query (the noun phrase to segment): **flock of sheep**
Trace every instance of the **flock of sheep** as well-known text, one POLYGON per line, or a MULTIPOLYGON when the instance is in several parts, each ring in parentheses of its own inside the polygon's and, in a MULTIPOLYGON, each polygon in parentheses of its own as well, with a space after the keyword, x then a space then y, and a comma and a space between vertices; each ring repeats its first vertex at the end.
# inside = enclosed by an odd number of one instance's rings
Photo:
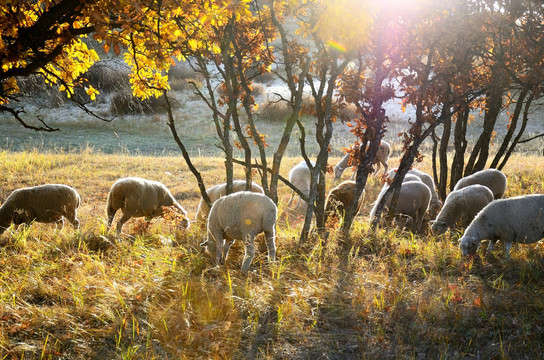
MULTIPOLYGON (((460 227, 466 229, 460 240, 460 247, 464 255, 473 254, 484 239, 489 240, 488 252, 498 239, 505 243, 505 253, 508 258, 512 242, 525 243, 537 242, 544 237, 544 195, 529 195, 506 199, 501 199, 505 194, 507 178, 501 171, 493 169, 482 170, 460 180, 442 204, 438 196, 431 176, 417 169, 411 169, 403 179, 396 208, 396 215, 409 219, 413 231, 420 231, 426 214, 431 218, 431 229, 434 234, 443 234, 450 228, 460 227)), ((245 191, 245 180, 233 182, 233 194, 226 195, 226 183, 208 188, 207 193, 213 204, 210 210, 202 198, 199 204, 195 221, 203 226, 207 222, 207 235, 203 244, 215 258, 217 264, 224 264, 231 246, 235 240, 242 240, 245 250, 241 271, 247 271, 255 255, 254 239, 261 231, 265 235, 269 261, 274 261, 276 256, 275 235, 277 207, 259 185, 253 183, 250 191, 245 191)), ((82 199, 74 188, 59 184, 49 184, 14 190, 0 207, 0 235, 11 226, 36 222, 64 224, 65 218, 77 229, 80 223, 76 216, 82 199)), ((174 198, 166 186, 159 182, 135 177, 121 178, 113 184, 107 198, 106 213, 109 230, 118 210, 123 211, 115 230, 120 233, 124 224, 132 217, 145 217, 149 219, 163 215, 164 207, 175 208, 181 215, 181 227, 188 228, 190 223, 187 212, 174 198)), ((342 214, 354 200, 355 181, 349 180, 341 183, 330 191, 326 201, 325 210, 327 214, 342 214)), ((310 170, 303 160, 289 172, 289 181, 305 195, 310 195, 310 170)), ((384 173, 390 181, 395 177, 396 169, 388 171, 389 144, 382 140, 375 159, 378 174, 380 164, 384 165, 384 173)), ((336 182, 348 166, 349 153, 334 168, 336 182)), ((386 182, 378 196, 370 213, 370 220, 374 217, 377 205, 390 185, 386 182)), ((305 202, 299 198, 294 208, 305 206, 305 202)), ((292 206, 295 195, 293 191, 287 206, 292 206)), ((390 203, 390 197, 385 203, 386 208, 390 203)), ((358 206, 359 210, 362 202, 362 196, 358 206)))

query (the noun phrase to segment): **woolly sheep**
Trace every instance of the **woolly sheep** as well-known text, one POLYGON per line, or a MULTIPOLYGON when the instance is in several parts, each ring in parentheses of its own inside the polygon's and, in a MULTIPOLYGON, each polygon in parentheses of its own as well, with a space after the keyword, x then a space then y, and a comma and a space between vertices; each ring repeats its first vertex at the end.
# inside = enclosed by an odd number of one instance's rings
POLYGON ((450 228, 454 228, 457 223, 460 223, 461 227, 466 228, 479 212, 488 204, 494 200, 493 193, 485 186, 476 184, 465 187, 459 190, 452 191, 447 197, 443 206, 436 219, 432 224, 432 232, 439 235, 445 233, 450 228))
MULTIPOLYGON (((380 169, 380 164, 383 164, 384 168, 384 175, 388 170, 388 161, 390 153, 390 144, 383 140, 382 140, 377 151, 374 161, 377 165, 376 170, 374 174, 377 175, 380 169)), ((348 166, 351 155, 351 153, 346 153, 342 159, 338 162, 334 168, 335 180, 339 180, 345 170, 348 166)), ((353 180, 357 172, 353 172, 351 179, 353 180)))
MULTIPOLYGON (((311 175, 310 170, 305 161, 303 160, 298 164, 294 167, 293 167, 289 173, 289 182, 307 196, 309 196, 310 191, 311 179, 311 175)), ((297 201, 295 207, 296 209, 300 204, 301 197, 297 195, 295 191, 293 190, 290 198, 286 206, 290 206, 296 195, 297 197, 297 201)), ((311 161, 312 166, 315 166, 315 162, 311 161)))
POLYGON ((512 242, 525 243, 533 243, 538 241, 544 237, 544 195, 540 194, 536 194, 492 201, 486 206, 481 211, 471 223, 460 240, 460 245, 463 255, 474 254, 479 246, 481 241, 485 239, 490 240, 487 251, 490 252, 498 239, 505 243, 505 252, 506 258, 509 258, 509 254, 512 242))
POLYGON ((507 183, 507 179, 505 175, 500 170, 492 169, 486 169, 474 173, 459 180, 455 186, 453 190, 458 190, 465 187, 469 185, 478 184, 486 186, 493 192, 494 199, 498 199, 502 198, 505 192, 507 183))
POLYGON ((248 270, 255 255, 254 238, 263 231, 265 235, 269 261, 274 261, 276 256, 275 235, 275 226, 277 214, 277 208, 273 201, 265 195, 247 191, 241 191, 220 198, 213 204, 208 217, 207 240, 200 245, 207 245, 208 251, 215 256, 217 264, 224 264, 231 246, 235 240, 242 240, 245 248, 245 254, 241 269, 244 273, 248 270))
MULTIPOLYGON (((438 195, 436 189, 433 178, 428 174, 418 169, 413 168, 409 170, 406 175, 404 181, 408 181, 407 180, 406 176, 410 175, 414 175, 420 178, 423 183, 428 186, 431 191, 431 199, 429 207, 429 215, 431 219, 435 218, 440 210, 443 204, 438 195)), ((392 169, 387 176, 390 181, 392 181, 398 169, 392 169)))
MULTIPOLYGON (((326 200, 325 209, 325 213, 327 217, 336 214, 340 214, 340 216, 344 216, 345 211, 351 204, 353 202, 356 188, 356 181, 348 180, 343 182, 331 190, 328 195, 326 200)), ((362 201, 364 197, 364 191, 358 203, 357 213, 359 211, 362 205, 362 201)))
MULTIPOLYGON (((401 186, 396 208, 396 213, 410 216, 413 221, 412 231, 420 231, 423 222, 423 218, 429 206, 431 196, 431 192, 427 185, 420 181, 409 181, 401 183, 401 186)), ((389 187, 386 183, 378 196, 370 215, 370 219, 373 219, 380 201, 389 187)), ((391 196, 389 196, 385 203, 385 207, 389 206, 391 202, 391 196)))
POLYGON ((110 228, 117 210, 121 209, 123 214, 117 224, 117 232, 120 233, 124 224, 132 217, 146 217, 147 220, 163 215, 163 207, 175 206, 183 215, 183 219, 181 225, 185 228, 189 228, 189 223, 186 211, 174 198, 165 185, 159 182, 135 177, 128 177, 117 180, 112 186, 107 199, 106 213, 108 218, 108 228, 110 228))
POLYGON ((81 222, 77 218, 77 210, 80 206, 81 200, 80 196, 76 190, 70 186, 59 184, 47 184, 38 186, 17 189, 11 193, 0 208, 0 234, 4 232, 12 223, 16 225, 24 224, 31 224, 33 221, 45 223, 51 223, 55 222, 64 226, 64 218, 69 220, 76 230, 81 222))
MULTIPOLYGON (((226 194, 226 183, 213 186, 206 190, 206 192, 212 204, 217 200, 226 194)), ((210 210, 205 201, 201 197, 198 207, 195 222, 204 222, 207 218, 210 210)), ((246 182, 243 180, 233 180, 233 187, 232 191, 233 193, 241 191, 245 191, 246 187, 246 182)), ((264 193, 263 188, 259 185, 252 182, 251 185, 251 191, 258 193, 264 193)))

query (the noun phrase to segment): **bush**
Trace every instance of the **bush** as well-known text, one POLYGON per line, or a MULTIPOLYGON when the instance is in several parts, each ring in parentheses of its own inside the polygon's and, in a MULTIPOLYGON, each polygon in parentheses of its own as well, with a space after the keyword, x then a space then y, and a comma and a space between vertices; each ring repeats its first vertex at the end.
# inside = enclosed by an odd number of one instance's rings
POLYGON ((271 122, 282 122, 286 121, 291 114, 291 110, 287 103, 283 102, 270 102, 261 107, 260 116, 263 120, 267 120, 271 122))
POLYGON ((141 100, 128 92, 118 92, 112 96, 111 100, 110 111, 111 114, 120 115, 147 115, 157 113, 166 113, 166 104, 163 97, 158 98, 152 97, 145 100, 141 100))

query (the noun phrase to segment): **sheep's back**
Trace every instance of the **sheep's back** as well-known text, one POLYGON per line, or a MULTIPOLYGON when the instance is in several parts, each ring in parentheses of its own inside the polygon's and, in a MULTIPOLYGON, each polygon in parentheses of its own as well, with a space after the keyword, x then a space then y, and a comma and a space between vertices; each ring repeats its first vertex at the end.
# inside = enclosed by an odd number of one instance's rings
POLYGON ((123 205, 123 211, 129 211, 134 217, 148 216, 163 203, 163 201, 169 194, 168 189, 160 182, 137 178, 125 178, 119 180, 112 185, 111 193, 116 201, 121 201, 123 205))
POLYGON ((494 169, 486 169, 474 173, 459 180, 455 186, 453 190, 458 190, 466 187, 470 185, 480 184, 485 186, 489 188, 492 192, 495 199, 500 199, 504 195, 506 188, 507 183, 507 179, 505 175, 500 170, 494 169))
POLYGON ((481 229, 489 228, 493 228, 497 234, 502 234, 513 233, 514 237, 511 241, 526 243, 536 242, 544 237, 544 195, 539 194, 528 195, 505 199, 501 199, 493 201, 484 207, 467 229, 467 232, 481 232, 481 229))
POLYGON ((31 210, 36 216, 36 221, 41 222, 48 222, 53 221, 69 214, 73 214, 80 204, 80 197, 76 190, 70 186, 59 184, 49 184, 15 190, 6 200, 12 203, 13 209, 31 210))
MULTIPOLYGON (((399 199, 396 208, 397 212, 413 216, 419 210, 427 210, 430 201, 431 195, 430 189, 425 184, 420 181, 409 181, 403 183, 400 190, 399 199)), ((392 195, 387 200, 386 205, 390 206, 392 195)))
POLYGON ((230 237, 236 239, 241 239, 246 234, 251 234, 254 236, 263 231, 272 230, 276 221, 277 209, 272 200, 265 195, 257 193, 242 191, 222 197, 215 202, 210 211, 208 222, 209 229, 213 231, 217 227, 224 231, 230 237))

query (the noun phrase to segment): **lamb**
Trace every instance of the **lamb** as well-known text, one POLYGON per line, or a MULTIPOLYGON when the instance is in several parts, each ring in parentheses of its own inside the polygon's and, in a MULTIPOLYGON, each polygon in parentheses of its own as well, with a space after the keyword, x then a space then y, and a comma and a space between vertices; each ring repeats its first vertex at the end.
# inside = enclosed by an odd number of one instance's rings
POLYGON ((201 245, 206 246, 210 253, 215 256, 217 264, 225 264, 230 247, 235 240, 242 240, 245 248, 245 254, 241 269, 243 272, 247 272, 255 255, 254 239, 259 233, 264 232, 266 239, 266 245, 268 249, 268 261, 274 261, 276 256, 275 235, 275 227, 277 215, 277 208, 273 201, 265 195, 258 193, 246 191, 241 191, 220 198, 213 204, 208 217, 207 238, 201 245))
MULTIPOLYGON (((311 173, 309 168, 304 160, 298 164, 294 167, 293 167, 289 173, 289 182, 297 188, 304 194, 308 197, 310 192, 311 178, 311 173)), ((286 206, 290 206, 292 202, 296 195, 297 195, 297 200, 295 208, 299 208, 301 198, 296 193, 293 189, 290 198, 286 206)), ((315 162, 311 161, 312 166, 315 166, 315 162)))
POLYGON ((123 214, 117 225, 117 232, 120 233, 124 224, 132 217, 146 217, 146 221, 163 215, 163 207, 175 206, 182 214, 182 218, 181 226, 185 228, 189 228, 189 223, 186 211, 174 198, 165 185, 159 182, 136 177, 128 177, 117 180, 112 186, 107 198, 106 212, 108 220, 108 229, 110 228, 117 210, 121 209, 123 214))
POLYGON ((466 228, 479 212, 488 204, 494 200, 493 193, 485 186, 476 184, 465 187, 459 190, 452 191, 447 197, 444 205, 431 227, 433 233, 440 235, 446 232, 450 228, 454 228, 458 222, 462 228, 466 228))
POLYGON ((489 239, 490 241, 486 252, 490 252, 497 240, 503 241, 505 245, 505 254, 508 259, 510 251, 513 242, 524 243, 533 243, 541 240, 544 236, 544 194, 534 194, 493 201, 481 210, 465 231, 464 235, 460 238, 460 245, 463 255, 467 255, 475 253, 480 244, 481 240, 489 239))
POLYGON ((506 189, 507 183, 507 179, 505 175, 500 170, 494 169, 486 169, 474 173, 459 180, 455 186, 453 190, 458 190, 467 186, 475 184, 478 184, 486 186, 491 190, 495 199, 499 199, 503 197, 506 189))
MULTIPOLYGON (((326 200, 325 209, 325 213, 327 217, 335 214, 339 214, 342 218, 344 215, 346 210, 351 204, 353 202, 356 188, 356 181, 348 180, 343 182, 331 190, 328 195, 326 200)), ((357 208, 357 212, 359 212, 362 205, 362 201, 364 197, 364 191, 361 197, 357 208)))
POLYGON ((0 235, 12 224, 19 225, 24 223, 28 225, 34 221, 44 223, 54 223, 61 224, 61 229, 64 225, 64 218, 68 219, 75 229, 79 229, 80 222, 77 218, 77 210, 81 204, 81 200, 80 196, 76 190, 69 186, 61 184, 48 184, 38 186, 22 188, 14 191, 8 196, 4 203, 0 208, 0 235))
MULTIPOLYGON (((407 175, 414 175, 420 178, 423 183, 428 186, 431 191, 431 199, 429 207, 429 215, 431 219, 435 218, 441 209, 443 204, 438 195, 435 186, 433 178, 428 174, 418 169, 410 169, 406 175, 403 181, 407 181, 407 175)), ((388 173, 387 178, 392 181, 398 169, 393 169, 388 173)))
MULTIPOLYGON (((423 218, 429 206, 431 196, 431 192, 427 185, 420 181, 408 181, 402 183, 396 207, 396 214, 408 215, 413 220, 412 229, 414 231, 420 231, 423 222, 423 218)), ((385 184, 381 191, 370 214, 370 219, 373 219, 380 201, 389 187, 389 185, 385 184)), ((385 207, 389 206, 391 202, 391 196, 385 201, 385 207)))
MULTIPOLYGON (((226 194, 226 183, 222 183, 209 188, 205 191, 213 204, 217 200, 226 194)), ((208 216, 210 210, 205 201, 201 198, 197 210, 195 222, 204 223, 208 216)), ((246 182, 242 180, 234 180, 233 185, 232 192, 245 191, 246 187, 246 182)), ((251 183, 251 191, 264 194, 263 188, 259 185, 255 183, 251 183)))
MULTIPOLYGON (((374 161, 377 165, 374 175, 377 175, 380 169, 380 164, 383 164, 384 168, 384 175, 388 170, 388 161, 390 153, 390 144, 383 140, 382 140, 379 145, 374 161)), ((339 180, 345 170, 348 166, 351 155, 351 153, 346 153, 343 158, 339 161, 335 167, 334 166, 335 181, 339 180)), ((353 180, 357 172, 353 172, 351 179, 353 180)))

